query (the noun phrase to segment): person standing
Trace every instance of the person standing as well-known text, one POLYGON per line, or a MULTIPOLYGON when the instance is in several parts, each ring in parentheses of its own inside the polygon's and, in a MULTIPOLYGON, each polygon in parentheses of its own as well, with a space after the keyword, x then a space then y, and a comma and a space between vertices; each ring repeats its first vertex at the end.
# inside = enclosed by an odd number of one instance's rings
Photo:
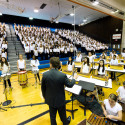
POLYGON ((25 49, 25 53, 27 57, 27 60, 31 59, 30 58, 30 48, 27 42, 25 49))
MULTIPOLYGON (((0 66, 0 70, 2 71, 2 75, 7 75, 8 72, 9 74, 10 67, 9 63, 8 63, 6 58, 4 57, 2 57, 2 60, 0 66)), ((10 88, 12 89, 10 78, 6 79, 8 80, 4 79, 4 87, 5 85, 4 93, 7 87, 7 81, 8 83, 10 88)))
MULTIPOLYGON (((61 73, 63 72, 58 71, 58 69, 60 65, 60 61, 58 57, 53 57, 51 58, 50 59, 50 71, 48 71, 43 74, 41 90, 42 90, 43 98, 44 96, 45 101, 49 106, 50 113, 51 125, 57 125, 56 120, 56 115, 57 111, 58 111, 60 118, 63 123, 63 125, 68 125, 70 123, 71 117, 66 118, 66 114, 65 99, 65 95, 64 86, 71 87, 75 84, 75 80, 74 79, 70 82, 66 75, 67 74, 61 73)), ((74 76, 74 78, 77 78, 77 76, 74 76)))
POLYGON ((17 67, 18 71, 25 71, 26 69, 26 63, 24 59, 23 60, 23 55, 20 54, 19 56, 19 60, 17 62, 17 67))
POLYGON ((40 65, 39 62, 39 60, 35 58, 34 54, 33 56, 30 64, 32 67, 32 71, 34 74, 36 82, 37 84, 37 76, 39 80, 39 84, 40 83, 40 79, 38 66, 40 65))

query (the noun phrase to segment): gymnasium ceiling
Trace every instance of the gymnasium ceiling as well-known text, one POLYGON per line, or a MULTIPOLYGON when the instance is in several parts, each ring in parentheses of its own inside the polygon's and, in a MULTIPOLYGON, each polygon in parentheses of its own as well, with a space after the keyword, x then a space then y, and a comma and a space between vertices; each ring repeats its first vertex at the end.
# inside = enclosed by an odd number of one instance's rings
MULTIPOLYGON (((4 14, 15 15, 25 17, 31 17, 39 19, 50 20, 54 19, 53 20, 55 21, 67 23, 72 24, 74 23, 74 16, 73 16, 68 15, 74 12, 73 11, 72 5, 74 5, 76 9, 75 10, 75 24, 79 25, 79 24, 83 23, 83 19, 87 19, 87 23, 86 21, 85 24, 93 21, 104 17, 108 15, 112 15, 119 18, 124 19, 123 16, 122 14, 122 16, 115 13, 116 14, 111 14, 110 9, 110 11, 103 7, 99 7, 99 5, 95 6, 93 6, 91 0, 0 0, 0 12, 4 14), (40 9, 40 7, 43 3, 47 4, 44 9, 40 9), (39 10, 38 14, 37 12, 36 14, 34 11, 35 8, 39 10)), ((125 11, 125 0, 98 0, 100 3, 100 1, 112 6, 120 10, 121 11, 125 11)))

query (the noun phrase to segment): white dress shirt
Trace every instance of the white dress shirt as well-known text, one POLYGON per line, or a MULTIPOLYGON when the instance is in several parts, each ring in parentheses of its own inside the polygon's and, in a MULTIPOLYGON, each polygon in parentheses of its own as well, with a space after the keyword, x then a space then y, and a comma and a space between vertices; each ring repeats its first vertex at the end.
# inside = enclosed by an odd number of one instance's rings
POLYGON ((31 60, 30 66, 31 64, 32 68, 32 71, 37 70, 39 70, 38 67, 40 65, 38 60, 31 60))

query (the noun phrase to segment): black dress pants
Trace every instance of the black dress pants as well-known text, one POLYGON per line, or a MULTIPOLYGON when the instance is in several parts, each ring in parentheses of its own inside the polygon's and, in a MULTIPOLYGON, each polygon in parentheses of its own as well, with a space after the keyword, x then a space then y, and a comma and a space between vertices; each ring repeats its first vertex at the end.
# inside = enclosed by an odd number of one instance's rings
POLYGON ((30 59, 30 53, 26 53, 27 57, 27 59, 30 59))
MULTIPOLYGON (((11 87, 11 83, 9 78, 7 81, 8 81, 9 87, 11 87)), ((7 84, 5 79, 4 81, 5 89, 7 88, 7 84)))
POLYGON ((58 111, 60 118, 63 123, 63 125, 68 125, 68 122, 66 116, 66 110, 65 105, 62 106, 57 108, 49 106, 50 114, 51 125, 57 125, 56 121, 56 117, 57 111, 58 111))
POLYGON ((31 58, 32 58, 34 54, 32 49, 31 51, 31 58))

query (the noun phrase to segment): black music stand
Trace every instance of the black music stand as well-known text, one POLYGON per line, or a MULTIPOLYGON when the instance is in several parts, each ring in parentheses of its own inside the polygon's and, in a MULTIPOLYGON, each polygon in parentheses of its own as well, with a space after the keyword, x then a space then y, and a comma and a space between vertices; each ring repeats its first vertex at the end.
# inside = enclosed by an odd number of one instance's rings
POLYGON ((67 109, 66 111, 71 112, 72 116, 72 119, 74 119, 74 112, 78 110, 79 109, 73 109, 73 103, 74 99, 73 101, 74 94, 79 95, 82 89, 82 87, 78 85, 75 84, 72 88, 70 88, 66 87, 65 90, 72 93, 71 102, 72 100, 72 109, 70 110, 67 109))
POLYGON ((87 90, 90 91, 94 91, 95 84, 93 83, 88 82, 84 81, 79 81, 78 85, 83 87, 82 88, 84 91, 85 89, 85 103, 84 107, 80 106, 80 107, 84 109, 84 116, 86 116, 86 98, 87 90))
POLYGON ((9 106, 7 105, 11 104, 12 101, 7 99, 7 92, 6 91, 8 90, 5 90, 5 95, 6 101, 2 103, 4 104, 1 105, 5 106, 9 106))
MULTIPOLYGON (((10 100, 8 100, 7 95, 7 87, 6 89, 4 85, 4 87, 5 93, 4 91, 5 95, 6 101, 2 103, 3 106, 7 106, 13 102, 10 100)), ((6 85, 8 83, 6 79, 6 85)), ((4 82, 4 80, 2 81, 4 82)), ((7 74, 6 75, 7 77, 7 74)), ((3 84, 4 84, 5 83, 3 83, 3 84)))

